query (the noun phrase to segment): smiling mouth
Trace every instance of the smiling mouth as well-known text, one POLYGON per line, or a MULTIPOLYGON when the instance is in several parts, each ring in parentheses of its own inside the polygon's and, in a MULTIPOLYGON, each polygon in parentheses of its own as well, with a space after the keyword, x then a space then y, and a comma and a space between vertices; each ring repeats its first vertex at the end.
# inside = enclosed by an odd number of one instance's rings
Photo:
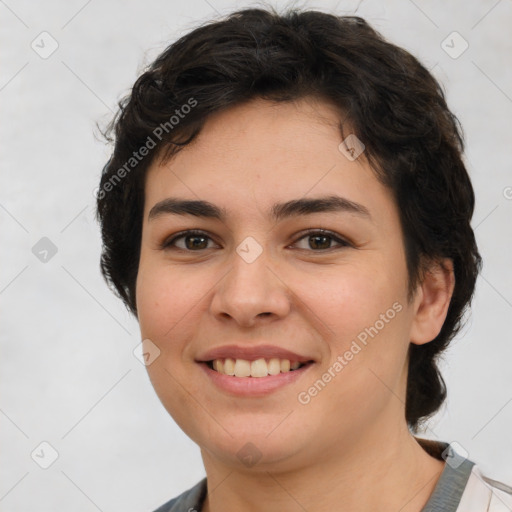
POLYGON ((223 375, 231 376, 241 378, 259 378, 278 375, 282 373, 288 373, 313 363, 313 361, 302 362, 292 361, 288 359, 272 358, 268 359, 262 358, 251 361, 244 359, 225 358, 206 361, 205 363, 209 368, 223 375))

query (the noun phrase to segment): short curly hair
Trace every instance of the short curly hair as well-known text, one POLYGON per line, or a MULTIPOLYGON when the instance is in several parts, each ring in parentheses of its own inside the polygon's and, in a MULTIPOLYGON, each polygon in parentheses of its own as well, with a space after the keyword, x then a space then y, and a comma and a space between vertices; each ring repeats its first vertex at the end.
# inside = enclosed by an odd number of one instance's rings
POLYGON ((336 15, 310 10, 290 9, 280 14, 272 8, 241 10, 198 27, 169 46, 137 80, 131 91, 119 104, 119 110, 105 132, 107 139, 115 143, 113 153, 103 170, 97 197, 97 217, 100 223, 103 243, 100 267, 104 278, 133 314, 137 315, 135 293, 140 253, 146 171, 157 156, 163 154, 168 158, 195 139, 208 116, 255 98, 284 102, 313 96, 337 105, 347 116, 339 122, 350 124, 351 130, 365 145, 365 157, 381 183, 389 187, 398 206, 406 256, 410 299, 429 262, 450 258, 453 262, 455 286, 445 321, 437 338, 423 345, 410 344, 405 419, 413 432, 440 408, 447 396, 445 383, 437 366, 438 357, 461 328, 465 311, 471 302, 477 277, 481 269, 481 259, 470 223, 474 208, 474 191, 462 158, 464 147, 462 128, 456 116, 448 109, 441 86, 422 64, 405 50, 388 42, 361 17, 336 15))

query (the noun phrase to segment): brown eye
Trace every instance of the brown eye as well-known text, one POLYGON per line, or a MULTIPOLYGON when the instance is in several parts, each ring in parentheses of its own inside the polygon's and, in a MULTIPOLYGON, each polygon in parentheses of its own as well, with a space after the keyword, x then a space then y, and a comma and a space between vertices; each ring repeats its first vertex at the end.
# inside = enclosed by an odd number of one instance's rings
POLYGON ((169 249, 174 248, 186 251, 196 251, 208 249, 208 242, 212 240, 207 234, 201 231, 197 231, 191 230, 192 231, 187 231, 175 236, 170 240, 165 241, 162 245, 162 249, 169 249), (176 242, 183 240, 183 242, 179 244, 176 242))
POLYGON ((344 240, 332 233, 322 230, 320 231, 316 230, 308 233, 297 240, 295 244, 302 240, 306 240, 307 247, 298 247, 301 249, 307 249, 305 250, 313 249, 313 251, 323 251, 331 249, 336 248, 331 246, 333 241, 337 243, 339 247, 346 247, 351 245, 344 240))
POLYGON ((330 248, 331 242, 332 241, 331 237, 324 235, 310 235, 309 238, 309 242, 310 246, 314 249, 326 249, 330 248))
POLYGON ((198 249, 203 249, 207 248, 208 242, 206 241, 207 237, 200 235, 188 235, 184 237, 185 243, 186 248, 191 250, 198 249))

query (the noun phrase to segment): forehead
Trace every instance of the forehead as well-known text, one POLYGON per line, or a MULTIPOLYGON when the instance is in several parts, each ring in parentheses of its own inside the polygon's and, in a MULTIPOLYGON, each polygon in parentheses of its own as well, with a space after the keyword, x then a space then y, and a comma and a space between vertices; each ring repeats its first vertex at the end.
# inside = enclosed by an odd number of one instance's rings
MULTIPOLYGON (((168 161, 155 160, 148 172, 146 183, 145 218, 156 203, 170 196, 207 200, 229 210, 259 208, 290 200, 311 196, 339 195, 359 204, 367 204, 370 211, 380 203, 392 202, 390 193, 378 180, 363 155, 352 161, 338 148, 343 140, 340 125, 344 114, 328 103, 309 98, 300 101, 276 103, 257 99, 211 116, 205 123, 197 138, 168 161)), ((351 134, 350 126, 343 125, 344 138, 351 134)), ((381 204, 380 206, 389 209, 390 205, 381 204)))

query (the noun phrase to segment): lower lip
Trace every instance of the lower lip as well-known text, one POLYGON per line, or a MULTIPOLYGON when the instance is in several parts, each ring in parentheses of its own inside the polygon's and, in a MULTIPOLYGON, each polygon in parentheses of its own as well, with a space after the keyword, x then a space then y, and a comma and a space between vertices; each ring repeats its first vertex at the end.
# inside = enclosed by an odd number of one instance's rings
POLYGON ((224 375, 210 368, 207 363, 198 363, 206 374, 217 387, 224 391, 237 396, 262 396, 267 395, 279 389, 300 379, 313 365, 313 363, 308 363, 296 370, 265 377, 239 377, 224 375))

